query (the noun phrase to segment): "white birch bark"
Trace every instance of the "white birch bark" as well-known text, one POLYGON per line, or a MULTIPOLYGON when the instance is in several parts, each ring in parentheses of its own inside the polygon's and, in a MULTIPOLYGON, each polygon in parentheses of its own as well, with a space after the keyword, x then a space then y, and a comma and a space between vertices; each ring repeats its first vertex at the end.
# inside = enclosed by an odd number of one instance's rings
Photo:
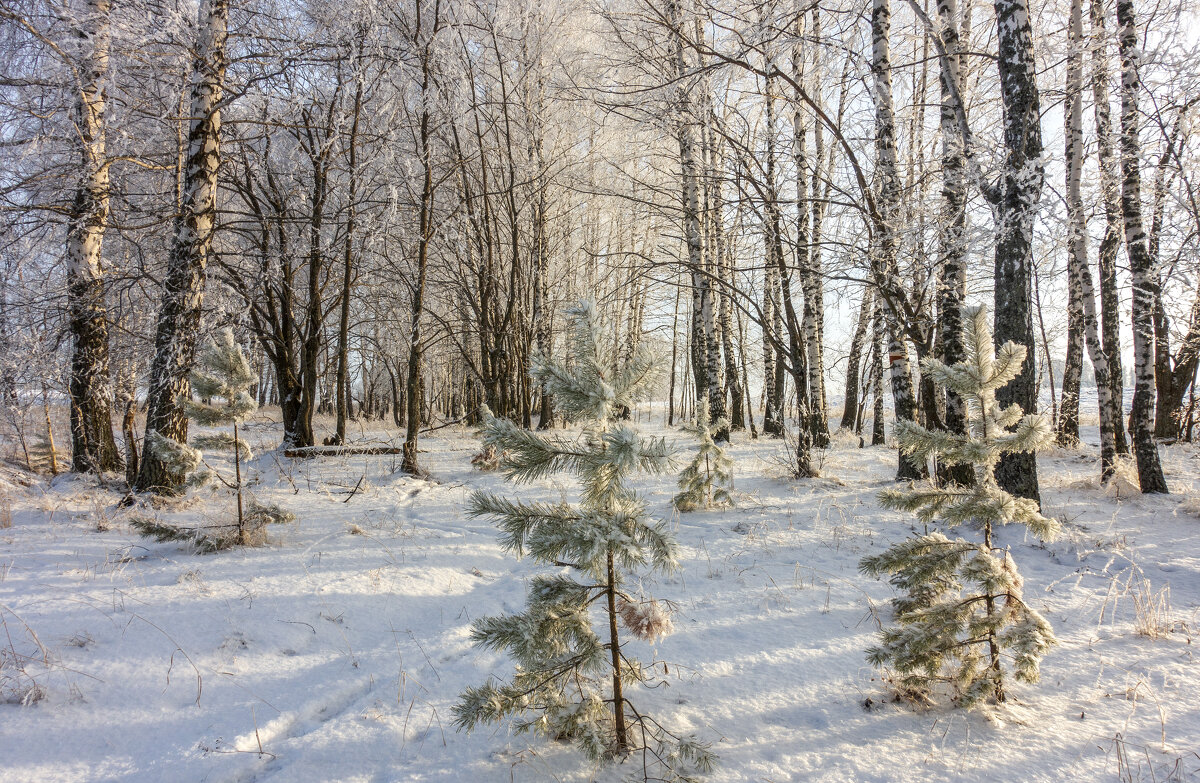
MULTIPOLYGON (((945 49, 944 56, 940 58, 940 115, 942 174, 942 202, 939 231, 941 257, 938 264, 937 289, 938 328, 936 349, 940 359, 948 364, 954 364, 964 359, 965 351, 961 311, 966 295, 967 238, 967 177, 965 144, 955 100, 967 92, 961 61, 960 10, 956 0, 938 0, 937 7, 941 38, 945 49)), ((967 412, 964 400, 954 392, 946 391, 944 423, 948 431, 964 435, 967 430, 967 412)), ((970 466, 946 466, 941 470, 949 480, 966 486, 974 482, 974 473, 970 466)))
POLYGON ((1115 455, 1114 420, 1119 420, 1120 412, 1112 399, 1109 363, 1100 335, 1096 304, 1096 293, 1088 261, 1087 217, 1081 193, 1081 182, 1084 159, 1083 110, 1083 56, 1084 38, 1082 18, 1082 0, 1072 0, 1068 27, 1070 43, 1067 65, 1066 94, 1066 191, 1068 215, 1068 262, 1070 277, 1069 284, 1074 292, 1071 299, 1078 303, 1084 341, 1094 369, 1099 407, 1101 464, 1102 480, 1107 480, 1113 472, 1115 455))
MULTIPOLYGON (((796 22, 797 43, 791 48, 791 77, 797 87, 793 102, 792 127, 792 151, 796 182, 796 266, 803 296, 802 323, 807 363, 810 427, 814 444, 821 447, 829 445, 829 436, 824 393, 822 352, 823 324, 823 303, 819 271, 815 267, 816 255, 812 217, 820 214, 810 196, 810 167, 813 171, 811 189, 815 194, 819 184, 817 178, 822 150, 817 150, 817 166, 811 166, 807 149, 808 119, 803 97, 799 93, 798 86, 807 83, 805 50, 801 42, 805 37, 805 16, 801 13, 796 22)), ((814 40, 819 36, 819 16, 814 8, 814 40)), ((815 95, 820 95, 819 85, 807 88, 815 95)), ((814 123, 814 131, 820 132, 821 123, 814 123)))
POLYGON ((1090 8, 1092 64, 1091 80, 1097 149, 1099 182, 1105 215, 1105 230, 1098 252, 1098 262, 1101 332, 1109 369, 1110 399, 1118 409, 1113 432, 1115 448, 1118 454, 1128 454, 1123 413, 1124 377, 1120 335, 1120 303, 1118 290, 1116 261, 1122 238, 1119 166, 1114 147, 1109 92, 1108 42, 1105 33, 1104 0, 1091 0, 1090 8))
MULTIPOLYGON (((155 355, 151 371, 146 429, 182 443, 187 441, 188 421, 178 401, 187 394, 200 323, 208 259, 215 227, 217 176, 220 160, 221 105, 227 60, 228 0, 202 0, 198 11, 196 55, 192 67, 188 145, 182 208, 175 229, 156 332, 155 355)), ((181 489, 183 477, 171 473, 153 449, 145 449, 135 490, 171 493, 181 489)))
POLYGON ((68 307, 73 344, 70 383, 70 415, 73 471, 115 471, 123 466, 113 433, 111 416, 112 396, 109 365, 109 342, 102 251, 110 204, 110 181, 106 127, 107 89, 111 40, 111 0, 86 0, 73 24, 78 44, 78 60, 76 66, 74 140, 78 147, 80 166, 79 181, 71 208, 66 247, 68 307))
MULTIPOLYGON (((1028 414, 1037 409, 1035 349, 1032 316, 1033 292, 1033 227, 1044 181, 1044 164, 1040 124, 1040 101, 1035 75, 1032 31, 1027 0, 994 0, 998 45, 997 60, 1004 113, 1004 162, 992 205, 996 224, 994 337, 998 344, 1010 340, 1027 348, 1022 374, 996 393, 1000 405, 1018 404, 1028 414)), ((1032 453, 1006 455, 995 469, 998 483, 1008 492, 1037 501, 1039 497, 1036 461, 1032 453)))
MULTIPOLYGON (((875 104, 875 144, 879 195, 877 201, 881 217, 876 228, 873 265, 879 289, 884 294, 888 360, 896 419, 916 421, 916 404, 907 349, 903 339, 894 303, 889 298, 898 296, 900 289, 896 258, 897 242, 895 222, 900 214, 900 195, 889 44, 891 8, 889 0, 873 0, 871 20, 872 32, 872 85, 875 104)), ((897 480, 921 478, 925 472, 924 467, 900 453, 897 480)))
POLYGON ((710 280, 706 274, 700 210, 700 174, 695 142, 696 122, 684 78, 689 69, 683 42, 685 20, 679 0, 670 0, 667 5, 668 19, 673 31, 673 61, 677 83, 674 112, 675 133, 680 155, 682 220, 693 300, 691 354, 696 400, 708 405, 714 386, 710 381, 709 357, 714 338, 712 331, 713 315, 710 280))
POLYGON ((1117 0, 1118 37, 1121 61, 1121 126, 1120 139, 1122 183, 1121 200, 1127 254, 1129 258, 1132 287, 1132 320, 1134 339, 1135 387, 1130 422, 1142 493, 1168 493, 1168 488, 1163 473, 1153 432, 1153 417, 1155 396, 1154 337, 1154 304, 1159 284, 1143 226, 1140 187, 1139 93, 1141 89, 1139 70, 1140 52, 1133 0, 1117 0))

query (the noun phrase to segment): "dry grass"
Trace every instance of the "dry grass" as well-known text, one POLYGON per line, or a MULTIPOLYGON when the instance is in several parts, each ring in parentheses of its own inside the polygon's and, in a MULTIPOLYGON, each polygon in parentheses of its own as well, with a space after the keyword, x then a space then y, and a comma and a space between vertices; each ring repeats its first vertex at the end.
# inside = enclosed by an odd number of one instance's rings
POLYGON ((1140 495, 1141 493, 1136 464, 1130 456, 1118 456, 1114 468, 1113 475, 1105 485, 1105 493, 1108 497, 1119 500, 1140 495))
POLYGON ((1177 508, 1177 513, 1182 513, 1193 517, 1200 518, 1200 495, 1186 495, 1177 508))
POLYGON ((8 529, 13 526, 13 522, 11 498, 6 491, 0 490, 0 529, 8 529))
POLYGON ((42 643, 32 628, 6 606, 0 605, 0 658, 0 704, 17 704, 23 706, 30 706, 44 700, 49 695, 41 678, 55 666, 50 651, 42 643))
POLYGON ((1155 591, 1148 578, 1140 578, 1135 580, 1132 586, 1132 598, 1134 606, 1134 629, 1137 634, 1153 639, 1158 639, 1175 630, 1177 624, 1172 618, 1172 611, 1170 601, 1170 586, 1165 585, 1155 591))

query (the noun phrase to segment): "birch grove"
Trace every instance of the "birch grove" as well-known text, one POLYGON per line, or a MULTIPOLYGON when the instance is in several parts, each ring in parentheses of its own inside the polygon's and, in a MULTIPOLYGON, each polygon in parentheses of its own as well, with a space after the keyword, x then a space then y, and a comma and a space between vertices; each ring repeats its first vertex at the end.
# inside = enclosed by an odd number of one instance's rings
MULTIPOLYGON (((0 203, 4 284, 0 328, 5 425, 18 458, 51 441, 55 467, 106 475, 128 470, 132 493, 182 491, 182 480, 145 441, 147 431, 185 445, 195 342, 230 327, 256 372, 255 400, 280 418, 283 451, 306 457, 353 448, 357 421, 388 421, 400 470, 420 475, 423 432, 478 421, 483 407, 528 429, 562 427, 551 397, 529 379, 539 360, 563 352, 564 307, 590 297, 617 359, 648 349, 670 359, 652 389, 665 422, 726 421, 714 439, 778 438, 794 477, 819 475, 823 450, 842 442, 887 450, 897 420, 963 436, 969 412, 955 391, 935 384, 922 367, 931 358, 952 366, 963 359, 963 308, 989 303, 996 339, 1025 346, 1024 369, 997 399, 1052 418, 1059 446, 1086 454, 1106 482, 1132 453, 1143 492, 1167 491, 1158 449, 1194 437, 1200 346, 1200 272, 1192 249, 1200 230, 1194 121, 1200 78, 1190 31, 1162 22, 1195 11, 1189 0, 1144 10, 1129 1, 1065 0, 1033 9, 1024 0, 791 4, 773 0, 644 0, 356 1, 343 9, 265 0, 208 0, 176 11, 96 0, 0 0, 0 119, 5 129, 0 203)), ((896 453, 897 479, 969 485, 973 472, 896 453)), ((995 475, 1006 492, 1038 499, 1038 464, 1030 453, 1010 454, 995 475)))

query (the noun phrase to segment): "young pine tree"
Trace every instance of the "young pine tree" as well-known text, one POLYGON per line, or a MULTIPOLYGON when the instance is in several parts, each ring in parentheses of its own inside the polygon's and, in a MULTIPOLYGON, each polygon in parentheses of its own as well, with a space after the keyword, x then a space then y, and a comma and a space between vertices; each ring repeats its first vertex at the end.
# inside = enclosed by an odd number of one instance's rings
POLYGON ((213 530, 205 528, 181 528, 148 520, 133 522, 140 530, 161 540, 180 539, 194 540, 202 549, 217 549, 230 544, 246 545, 265 524, 291 521, 295 516, 275 506, 260 505, 251 500, 249 510, 244 509, 241 460, 252 456, 249 447, 240 437, 239 426, 258 407, 250 390, 257 381, 252 368, 230 330, 226 328, 203 350, 191 375, 192 390, 201 401, 181 400, 182 408, 190 419, 206 426, 232 425, 232 434, 223 432, 197 436, 191 440, 195 448, 166 437, 153 430, 146 433, 146 448, 153 450, 171 474, 179 478, 178 483, 202 484, 216 473, 198 470, 203 463, 201 449, 233 451, 235 475, 233 483, 217 475, 236 494, 237 522, 232 535, 215 535, 213 530))
POLYGON ((654 601, 639 601, 624 590, 628 576, 638 568, 666 573, 676 568, 676 544, 662 521, 649 519, 644 502, 626 483, 635 471, 662 473, 672 467, 671 452, 662 439, 644 438, 617 419, 619 411, 644 399, 654 378, 654 360, 642 349, 614 373, 612 360, 601 353, 597 317, 590 303, 569 310, 570 355, 562 364, 539 356, 531 374, 554 399, 556 410, 584 427, 578 439, 524 431, 508 420, 487 417, 483 441, 504 455, 500 468, 511 481, 528 483, 557 472, 573 472, 582 486, 580 503, 530 503, 483 493, 472 495, 467 513, 494 519, 502 531, 501 541, 507 551, 567 570, 531 579, 525 612, 481 619, 473 624, 472 638, 477 646, 508 652, 517 666, 510 682, 493 681, 466 690, 453 710, 456 727, 469 731, 479 724, 510 719, 516 732, 534 731, 556 739, 570 739, 594 760, 612 760, 641 749, 646 769, 666 780, 689 780, 694 771, 707 772, 715 760, 705 745, 690 737, 677 737, 630 704, 626 689, 648 680, 651 673, 622 647, 621 626, 637 637, 652 640, 670 631, 670 620, 654 601), (600 628, 593 626, 593 607, 599 611, 600 628))
POLYGON ((1035 452, 1053 443, 1054 433, 1045 416, 1025 415, 1019 406, 998 407, 994 392, 1020 374, 1026 348, 1008 341, 996 352, 986 309, 964 307, 966 360, 950 366, 928 358, 922 368, 937 384, 953 390, 967 402, 970 420, 968 435, 927 430, 913 422, 898 422, 896 435, 904 452, 923 462, 936 455, 945 465, 973 465, 975 486, 911 486, 906 490, 888 490, 880 495, 885 506, 915 514, 926 524, 937 522, 952 528, 968 522, 979 529, 983 541, 949 538, 937 530, 899 542, 881 555, 865 558, 859 567, 874 576, 889 575, 891 583, 905 593, 892 601, 896 625, 881 632, 881 644, 867 651, 873 665, 890 668, 898 675, 901 688, 910 695, 927 697, 936 682, 950 683, 958 703, 968 707, 990 698, 1004 702, 1007 677, 1034 683, 1039 675, 1039 660, 1056 641, 1049 623, 1022 598, 1022 580, 1008 551, 993 545, 994 525, 1018 523, 1045 541, 1057 535, 1059 523, 1040 514, 1036 501, 1012 496, 998 486, 993 471, 1004 453, 1035 452))
POLYGON ((722 418, 712 425, 707 405, 697 405, 697 420, 683 428, 697 439, 699 447, 694 458, 685 468, 680 477, 679 484, 681 492, 674 497, 673 504, 678 511, 685 512, 729 507, 734 504, 729 490, 732 486, 732 461, 713 439, 714 432, 729 431, 728 422, 722 418))

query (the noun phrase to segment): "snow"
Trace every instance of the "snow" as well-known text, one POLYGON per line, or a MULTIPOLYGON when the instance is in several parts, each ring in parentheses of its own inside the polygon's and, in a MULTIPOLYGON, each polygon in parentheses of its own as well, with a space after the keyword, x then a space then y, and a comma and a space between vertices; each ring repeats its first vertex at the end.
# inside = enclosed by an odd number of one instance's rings
MULTIPOLYGON (((63 477, 27 488, 5 483, 14 525, 0 532, 0 651, 24 655, 26 677, 15 679, 10 656, 0 676, 0 781, 615 781, 635 771, 632 763, 597 772, 568 746, 495 728, 461 736, 450 727, 450 709, 462 688, 511 671, 506 657, 472 648, 467 635, 472 618, 519 609, 535 564, 502 554, 494 527, 460 512, 469 491, 483 488, 538 501, 573 497, 574 488, 561 477, 520 489, 470 467, 479 443, 469 431, 441 430, 421 442, 431 481, 397 475, 393 456, 288 461, 274 452, 279 430, 262 416, 250 424, 256 497, 296 511, 299 522, 272 529, 270 545, 200 556, 175 543, 156 543, 130 532, 116 494, 91 479, 63 477)), ((1000 531, 1025 579, 1026 597, 1051 621, 1061 643, 1044 659, 1040 685, 1012 684, 1010 703, 973 712, 895 703, 863 652, 888 614, 889 585, 858 574, 857 561, 914 530, 912 519, 881 509, 874 495, 892 482, 896 453, 838 437, 820 465, 824 478, 796 481, 783 477, 784 443, 734 434, 735 510, 674 515, 669 502, 677 489, 670 475, 639 480, 653 514, 670 519, 681 544, 681 571, 645 585, 647 593, 672 602, 675 632, 654 644, 631 642, 639 656, 668 663, 667 687, 633 692, 634 703, 669 726, 711 740, 722 761, 713 781, 1200 780, 1200 676, 1191 640, 1200 616, 1200 449, 1181 444, 1161 450, 1173 496, 1115 499, 1097 486, 1095 446, 1043 455, 1040 462, 1045 510, 1064 522, 1064 537, 1044 546, 1011 527, 1000 531), (1164 590, 1157 639, 1136 632, 1138 619, 1164 590)), ((134 511, 180 522, 216 521, 232 507, 226 492, 208 488, 188 498, 134 511)), ((656 418, 646 431, 680 439, 656 418)))

